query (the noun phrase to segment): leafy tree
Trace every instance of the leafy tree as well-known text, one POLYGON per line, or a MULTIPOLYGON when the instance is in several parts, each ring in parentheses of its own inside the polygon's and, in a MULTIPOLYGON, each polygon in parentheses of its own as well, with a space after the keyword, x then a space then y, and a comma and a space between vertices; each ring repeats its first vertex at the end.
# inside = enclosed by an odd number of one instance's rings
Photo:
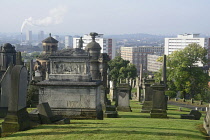
MULTIPOLYGON (((184 99, 186 96, 186 94, 190 94, 192 98, 193 97, 197 94, 199 94, 203 95, 206 91, 208 87, 208 82, 209 78, 208 74, 204 72, 202 68, 198 66, 198 63, 200 63, 204 65, 204 67, 207 63, 207 57, 206 59, 207 51, 207 50, 199 45, 195 43, 191 44, 190 44, 182 50, 176 51, 171 54, 171 55, 167 56, 167 83, 169 90, 180 91, 183 93, 184 99)), ((158 60, 160 61, 163 59, 161 58, 158 60)), ((161 75, 160 73, 155 76, 161 75)))
POLYGON ((110 61, 108 63, 110 71, 109 76, 110 74, 111 79, 115 84, 119 83, 120 79, 126 79, 126 78, 130 79, 134 79, 137 75, 137 71, 135 65, 131 64, 129 64, 131 63, 127 60, 122 59, 120 56, 118 56, 116 57, 110 61))

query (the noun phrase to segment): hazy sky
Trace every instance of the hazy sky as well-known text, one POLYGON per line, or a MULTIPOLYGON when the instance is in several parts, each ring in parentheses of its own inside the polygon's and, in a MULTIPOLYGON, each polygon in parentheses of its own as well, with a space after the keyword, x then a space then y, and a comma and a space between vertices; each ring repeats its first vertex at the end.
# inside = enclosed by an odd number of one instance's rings
POLYGON ((1 21, 0 32, 21 32, 21 26, 25 23, 22 29, 24 33, 27 30, 31 30, 34 32, 41 30, 55 34, 68 34, 72 35, 77 34, 85 34, 93 31, 104 34, 113 34, 138 33, 161 34, 199 33, 210 34, 210 0, 0 0, 0 17, 1 21))

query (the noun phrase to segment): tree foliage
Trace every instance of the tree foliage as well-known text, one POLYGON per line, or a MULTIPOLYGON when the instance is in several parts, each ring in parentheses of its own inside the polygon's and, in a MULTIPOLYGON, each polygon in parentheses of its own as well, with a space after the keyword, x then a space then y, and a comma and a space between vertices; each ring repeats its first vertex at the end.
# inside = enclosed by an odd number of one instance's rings
MULTIPOLYGON (((184 95, 189 94, 193 97, 197 94, 204 94, 206 90, 208 87, 208 82, 209 78, 208 73, 205 73, 202 68, 197 65, 201 63, 204 67, 207 63, 207 57, 206 59, 207 51, 207 50, 199 45, 195 43, 192 44, 190 44, 182 50, 176 51, 171 54, 171 55, 167 56, 167 80, 168 88, 171 90, 177 91, 181 91, 184 95)), ((158 60, 160 61, 163 59, 161 58, 158 60)), ((155 76, 161 75, 160 73, 155 76)))
POLYGON ((118 56, 116 57, 110 61, 108 63, 110 71, 109 73, 112 81, 120 82, 119 81, 119 79, 126 79, 126 78, 130 79, 134 79, 137 75, 137 71, 135 65, 132 64, 127 60, 122 59, 120 56, 118 56))

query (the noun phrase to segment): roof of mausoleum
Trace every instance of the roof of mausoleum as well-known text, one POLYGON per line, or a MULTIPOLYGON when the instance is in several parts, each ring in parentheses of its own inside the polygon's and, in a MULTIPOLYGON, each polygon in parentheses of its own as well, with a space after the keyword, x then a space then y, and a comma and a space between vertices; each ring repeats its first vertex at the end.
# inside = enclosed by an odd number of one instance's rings
POLYGON ((58 43, 58 41, 52 37, 51 38, 51 33, 50 33, 48 38, 45 39, 41 42, 44 43, 58 43))

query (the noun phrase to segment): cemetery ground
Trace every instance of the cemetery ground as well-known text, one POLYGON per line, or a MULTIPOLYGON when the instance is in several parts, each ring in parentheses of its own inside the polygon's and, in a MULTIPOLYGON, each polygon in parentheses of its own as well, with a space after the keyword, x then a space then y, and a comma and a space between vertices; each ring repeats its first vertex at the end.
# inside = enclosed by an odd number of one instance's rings
POLYGON ((48 140, 50 139, 55 140, 59 139, 60 140, 94 140, 102 139, 111 140, 116 140, 120 139, 131 140, 143 139, 148 140, 157 140, 161 139, 172 140, 190 140, 207 139, 205 131, 202 127, 203 123, 203 117, 205 116, 205 112, 202 112, 202 116, 200 120, 194 120, 180 119, 180 114, 189 114, 190 109, 184 108, 180 112, 178 106, 170 105, 169 104, 167 112, 168 114, 168 118, 164 119, 150 118, 150 113, 140 113, 141 105, 136 101, 131 101, 131 106, 132 112, 118 112, 120 118, 104 118, 104 120, 71 120, 71 124, 59 125, 52 124, 50 125, 41 125, 34 128, 30 130, 19 132, 14 133, 0 139, 11 140, 48 140))

